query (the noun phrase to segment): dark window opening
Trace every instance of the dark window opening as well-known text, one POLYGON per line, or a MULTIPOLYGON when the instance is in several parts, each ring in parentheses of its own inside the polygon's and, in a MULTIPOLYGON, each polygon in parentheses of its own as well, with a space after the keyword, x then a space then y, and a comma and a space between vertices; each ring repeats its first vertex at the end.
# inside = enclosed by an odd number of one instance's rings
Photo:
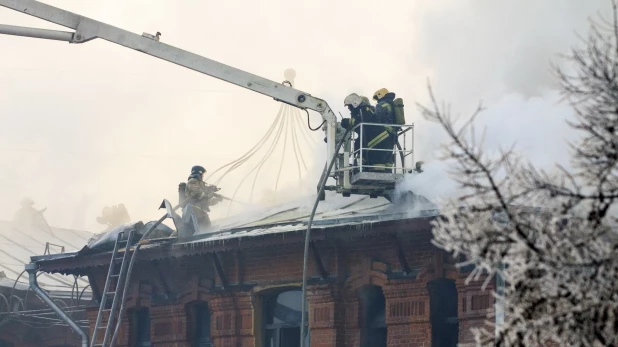
POLYGON ((130 346, 141 347, 151 347, 150 336, 151 318, 150 320, 149 308, 137 308, 129 311, 130 323, 130 346))
POLYGON ((489 295, 473 295, 471 301, 471 309, 474 310, 488 309, 490 306, 490 300, 489 295))
MULTIPOLYGON (((300 331, 302 316, 301 314, 302 290, 288 290, 265 296, 263 301, 264 347, 300 347, 300 331)), ((305 345, 309 347, 309 337, 307 313, 305 310, 305 334, 305 345)))
POLYGON ((387 329, 385 321, 385 299, 381 287, 372 285, 359 288, 358 293, 360 306, 359 308, 361 332, 361 347, 387 347, 387 329))
POLYGON ((430 311, 431 333, 431 347, 456 347, 458 343, 459 328, 458 321, 458 299, 457 292, 454 280, 446 279, 438 279, 428 283, 428 289, 430 297, 430 311))
POLYGON ((211 315, 207 303, 203 302, 198 302, 187 305, 188 324, 187 328, 188 338, 191 342, 191 347, 210 347, 214 346, 211 336, 211 315))

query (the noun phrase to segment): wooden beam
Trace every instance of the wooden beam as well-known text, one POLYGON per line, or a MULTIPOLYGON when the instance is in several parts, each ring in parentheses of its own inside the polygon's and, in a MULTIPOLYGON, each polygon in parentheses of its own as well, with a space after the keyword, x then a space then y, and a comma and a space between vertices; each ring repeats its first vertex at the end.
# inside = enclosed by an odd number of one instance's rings
POLYGON ((316 266, 320 275, 322 279, 324 279, 328 278, 328 274, 326 270, 323 265, 322 261, 316 246, 314 242, 310 242, 310 246, 316 266))
POLYGON ((236 253, 236 260, 237 280, 239 285, 242 285, 244 282, 245 262, 244 259, 244 255, 241 250, 237 249, 235 253, 236 253))
POLYGON ((393 236, 395 242, 395 246, 397 251, 398 257, 399 262, 402 269, 406 274, 410 274, 411 273, 411 269, 408 263, 404 253, 401 240, 398 235, 398 233, 394 233, 393 236))
POLYGON ((214 252, 212 253, 213 263, 216 271, 222 285, 223 289, 227 289, 229 286, 229 284, 226 277, 219 257, 218 253, 214 252))
POLYGON ((102 298, 101 291, 96 278, 95 276, 95 272, 91 269, 87 270, 87 274, 91 290, 92 290, 93 297, 100 303, 102 298))
MULTIPOLYGON (((161 283, 166 294, 168 298, 171 296, 171 292, 170 287, 167 282, 166 279, 166 275, 165 277, 164 272, 161 268, 161 264, 159 260, 155 260, 154 259, 153 264, 156 270, 156 273, 160 283, 161 283)), ((168 259, 165 260, 169 261, 168 259)))

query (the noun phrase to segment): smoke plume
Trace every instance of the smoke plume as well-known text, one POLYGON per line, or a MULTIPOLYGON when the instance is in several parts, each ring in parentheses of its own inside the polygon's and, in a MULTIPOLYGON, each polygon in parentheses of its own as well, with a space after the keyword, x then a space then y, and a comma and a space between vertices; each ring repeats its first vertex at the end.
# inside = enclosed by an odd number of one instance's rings
MULTIPOLYGON (((587 16, 609 9, 609 0, 569 1, 493 1, 487 0, 414 2, 403 0, 381 5, 369 1, 337 2, 322 0, 299 2, 279 0, 267 3, 237 0, 168 2, 103 0, 84 1, 48 0, 47 3, 138 33, 160 31, 162 41, 280 82, 285 68, 294 67, 297 87, 328 101, 335 111, 347 116, 341 100, 352 91, 369 96, 383 86, 397 93, 406 103, 407 121, 416 123, 416 159, 431 163, 443 136, 437 127, 419 118, 413 102, 426 102, 426 78, 430 78, 438 96, 452 103, 452 109, 465 115, 482 99, 489 108, 482 120, 488 127, 488 146, 506 145, 515 140, 532 161, 550 166, 567 158, 565 140, 572 135, 563 123, 571 111, 557 102, 548 68, 551 60, 577 42, 576 31, 585 34, 587 16)), ((38 208, 48 207, 46 215, 53 226, 70 227, 77 212, 87 218, 74 224, 96 232, 102 229, 95 219, 104 206, 124 203, 133 219, 149 221, 162 215, 157 209, 163 197, 175 201, 177 184, 186 179, 192 165, 203 165, 210 171, 242 155, 268 130, 280 105, 268 98, 131 50, 99 40, 77 45, 27 38, 0 36, 0 104, 0 219, 9 220, 24 195, 34 198, 38 208), (84 205, 83 195, 92 196, 92 204, 84 205)), ((0 23, 66 30, 46 22, 0 7, 0 23)), ((312 186, 316 185, 323 162, 322 132, 310 133, 318 143, 312 186)), ((236 181, 221 187, 224 194, 235 188, 236 181)), ((312 126, 320 123, 319 115, 311 114, 312 126)), ((287 189, 298 183, 291 177, 287 189)), ((267 184, 258 190, 271 189, 267 184)))

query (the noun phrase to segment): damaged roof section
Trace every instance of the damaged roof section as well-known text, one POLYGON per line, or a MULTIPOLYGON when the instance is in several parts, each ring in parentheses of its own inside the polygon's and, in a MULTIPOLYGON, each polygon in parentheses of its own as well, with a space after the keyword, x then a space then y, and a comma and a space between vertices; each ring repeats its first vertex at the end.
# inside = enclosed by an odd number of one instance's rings
MULTIPOLYGON (((405 204, 393 204, 383 197, 373 198, 366 196, 358 196, 344 197, 333 192, 327 192, 325 201, 319 203, 312 225, 312 229, 321 229, 334 228, 342 226, 366 225, 383 222, 419 218, 435 217, 439 215, 439 211, 436 206, 420 195, 405 204)), ((182 243, 186 244, 216 241, 236 238, 251 237, 269 234, 282 233, 306 229, 311 212, 316 197, 306 198, 269 208, 250 210, 240 215, 214 221, 212 226, 207 230, 196 234, 182 243)))
MULTIPOLYGON (((303 234, 307 226, 315 196, 271 207, 250 209, 239 215, 212 221, 211 227, 187 238, 179 240, 174 238, 153 240, 141 247, 142 251, 139 257, 145 261, 170 257, 178 257, 206 252, 223 251, 227 249, 259 247, 273 242, 282 243, 304 242, 303 234)), ((439 209, 420 195, 404 204, 394 204, 383 198, 370 198, 366 196, 345 197, 327 191, 326 200, 319 203, 314 220, 312 229, 317 231, 313 237, 324 238, 337 231, 347 230, 353 235, 356 229, 363 230, 379 226, 389 228, 392 223, 406 222, 406 227, 402 225, 394 228, 404 232, 413 232, 430 228, 429 220, 439 215, 439 209)), ((109 251, 87 252, 82 251, 78 252, 31 257, 32 261, 41 264, 46 271, 65 273, 84 273, 80 270, 95 266, 103 266, 109 263, 109 251)))
MULTIPOLYGON (((20 275, 24 270, 24 265, 30 262, 30 257, 43 254, 54 254, 69 253, 82 247, 92 235, 90 232, 50 227, 46 228, 24 227, 8 221, 0 221, 0 270, 6 276, 3 280, 2 285, 10 282, 11 287, 19 277, 18 283, 28 285, 28 274, 20 275)), ((52 292, 59 292, 70 291, 75 283, 74 277, 55 274, 42 273, 38 278, 41 287, 52 292)), ((89 283, 84 279, 77 279, 79 288, 85 288, 89 283)))

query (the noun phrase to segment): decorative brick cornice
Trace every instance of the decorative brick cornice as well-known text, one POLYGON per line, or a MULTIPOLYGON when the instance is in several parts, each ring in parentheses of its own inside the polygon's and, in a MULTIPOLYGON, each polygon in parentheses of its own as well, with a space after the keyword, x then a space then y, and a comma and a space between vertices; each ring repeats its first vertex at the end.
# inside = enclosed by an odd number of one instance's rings
POLYGON ((405 324, 425 322, 429 322, 429 298, 426 296, 420 296, 416 297, 396 298, 390 298, 386 300, 386 310, 385 319, 387 325, 405 324))
POLYGON ((140 281, 132 286, 131 290, 129 291, 130 295, 128 297, 126 301, 126 308, 135 307, 151 307, 152 289, 152 285, 140 281))
POLYGON ((192 275, 187 281, 187 285, 183 287, 183 292, 179 296, 179 303, 185 305, 188 303, 195 301, 209 301, 210 297, 209 290, 213 287, 214 283, 213 279, 200 277, 199 275, 192 275))
POLYGON ((386 263, 375 261, 368 257, 364 257, 360 263, 351 267, 351 276, 346 279, 345 284, 347 291, 355 292, 358 289, 366 285, 375 285, 383 287, 387 284, 388 278, 388 274, 390 271, 390 266, 386 263))

